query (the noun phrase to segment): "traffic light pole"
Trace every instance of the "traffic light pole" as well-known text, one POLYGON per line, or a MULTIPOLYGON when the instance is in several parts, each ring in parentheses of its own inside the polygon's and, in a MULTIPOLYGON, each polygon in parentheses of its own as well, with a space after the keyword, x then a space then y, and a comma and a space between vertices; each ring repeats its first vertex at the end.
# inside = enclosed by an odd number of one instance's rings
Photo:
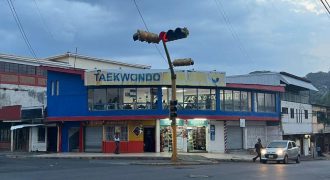
MULTIPOLYGON (((176 75, 174 71, 173 65, 166 45, 166 42, 162 41, 164 47, 168 62, 171 74, 171 100, 173 103, 176 99, 176 75)), ((174 162, 178 161, 177 160, 177 130, 176 117, 171 117, 169 114, 170 120, 171 118, 172 136, 172 155, 171 160, 174 162)), ((171 114, 171 113, 172 112, 168 113, 171 114)))

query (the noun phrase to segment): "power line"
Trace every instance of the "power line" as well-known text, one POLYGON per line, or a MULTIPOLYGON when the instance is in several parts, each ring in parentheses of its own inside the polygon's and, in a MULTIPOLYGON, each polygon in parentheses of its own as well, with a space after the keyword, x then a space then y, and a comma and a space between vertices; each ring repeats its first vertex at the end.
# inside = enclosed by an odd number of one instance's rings
POLYGON ((35 52, 30 43, 28 38, 27 37, 23 27, 20 20, 19 16, 18 16, 13 3, 12 4, 12 0, 7 0, 9 6, 12 14, 17 25, 24 40, 24 41, 28 48, 32 56, 38 61, 38 59, 35 52))
POLYGON ((52 39, 55 41, 55 39, 52 32, 51 33, 50 29, 47 24, 44 17, 43 16, 38 5, 37 1, 35 0, 33 0, 39 16, 40 16, 41 19, 46 31, 48 32, 46 33, 49 33, 52 39))
MULTIPOLYGON (((136 2, 136 0, 133 0, 133 1, 138 12, 140 16, 147 31, 149 32, 149 29, 143 17, 139 7, 138 6, 136 2)), ((154 45, 158 52, 165 62, 167 62, 167 61, 161 52, 156 44, 154 44, 154 45)))
POLYGON ((230 31, 233 38, 233 39, 237 41, 237 44, 242 54, 246 56, 250 61, 251 59, 243 45, 243 44, 240 39, 234 28, 231 23, 230 20, 227 15, 220 0, 219 1, 215 0, 214 0, 216 4, 216 8, 219 10, 216 12, 220 12, 220 14, 224 20, 226 24, 229 31, 230 31))
POLYGON ((320 0, 326 10, 327 10, 327 11, 330 14, 329 5, 328 2, 325 0, 326 4, 323 2, 323 0, 320 0), (328 4, 328 7, 327 7, 328 4), (327 5, 326 4, 327 4, 327 5))

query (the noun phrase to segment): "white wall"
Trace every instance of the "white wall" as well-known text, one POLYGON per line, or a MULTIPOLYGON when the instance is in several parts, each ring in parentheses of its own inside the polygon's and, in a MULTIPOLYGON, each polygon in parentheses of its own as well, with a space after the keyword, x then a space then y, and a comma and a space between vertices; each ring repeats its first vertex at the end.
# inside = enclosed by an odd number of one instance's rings
POLYGON ((312 132, 312 105, 308 104, 297 103, 284 101, 281 101, 281 107, 287 107, 288 109, 288 114, 283 114, 282 117, 282 123, 283 133, 284 135, 293 134, 311 134, 312 132), (295 113, 293 120, 290 116, 290 109, 293 108, 295 113), (308 110, 308 119, 305 119, 304 110, 308 110), (299 115, 302 120, 302 122, 297 123, 297 116, 299 119, 299 115), (296 112, 297 111, 298 108, 298 117, 296 112), (299 112, 300 109, 300 114, 299 112))
MULTIPOLYGON (((210 140, 210 132, 208 129, 207 134, 207 151, 210 152, 224 153, 225 149, 224 148, 224 123, 223 121, 219 121, 211 120, 210 123, 210 125, 215 125, 215 140, 213 141, 210 140)), ((207 128, 210 129, 210 128, 211 127, 207 128)))
POLYGON ((46 87, 36 87, 32 86, 16 85, 4 84, 0 84, 1 89, 0 90, 0 106, 1 106, 22 105, 23 109, 25 107, 32 107, 36 106, 40 107, 46 104, 46 87), (17 89, 16 91, 13 89, 17 89), (6 88, 6 90, 3 89, 6 88))
POLYGON ((67 62, 73 67, 83 69, 90 69, 88 70, 95 69, 117 69, 121 68, 126 69, 141 69, 141 68, 125 66, 126 65, 120 65, 109 62, 95 61, 96 60, 85 59, 77 57, 78 58, 70 57, 66 57, 64 58, 56 59, 56 61, 67 62))
POLYGON ((45 142, 38 142, 38 127, 31 127, 30 130, 30 138, 29 145, 30 143, 29 151, 47 151, 47 127, 45 130, 45 142))

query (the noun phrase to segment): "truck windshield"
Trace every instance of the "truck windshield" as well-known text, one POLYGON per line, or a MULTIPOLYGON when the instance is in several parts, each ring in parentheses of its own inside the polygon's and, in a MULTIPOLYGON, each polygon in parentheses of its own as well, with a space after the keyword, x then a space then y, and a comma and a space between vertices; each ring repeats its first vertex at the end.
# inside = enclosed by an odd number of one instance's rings
POLYGON ((287 142, 272 142, 266 147, 269 148, 286 148, 287 146, 287 142))

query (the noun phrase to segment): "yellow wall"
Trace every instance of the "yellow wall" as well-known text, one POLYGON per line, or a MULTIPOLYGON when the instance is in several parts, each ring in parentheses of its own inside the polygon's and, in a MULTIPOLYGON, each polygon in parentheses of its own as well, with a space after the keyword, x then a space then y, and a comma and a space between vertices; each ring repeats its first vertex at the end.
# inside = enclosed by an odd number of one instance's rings
POLYGON ((141 133, 137 136, 135 135, 137 134, 133 133, 134 128, 139 127, 142 125, 142 127, 149 126, 154 126, 156 125, 156 121, 154 120, 145 120, 141 121, 129 121, 128 126, 129 141, 141 141, 145 140, 143 138, 143 132, 141 133))

